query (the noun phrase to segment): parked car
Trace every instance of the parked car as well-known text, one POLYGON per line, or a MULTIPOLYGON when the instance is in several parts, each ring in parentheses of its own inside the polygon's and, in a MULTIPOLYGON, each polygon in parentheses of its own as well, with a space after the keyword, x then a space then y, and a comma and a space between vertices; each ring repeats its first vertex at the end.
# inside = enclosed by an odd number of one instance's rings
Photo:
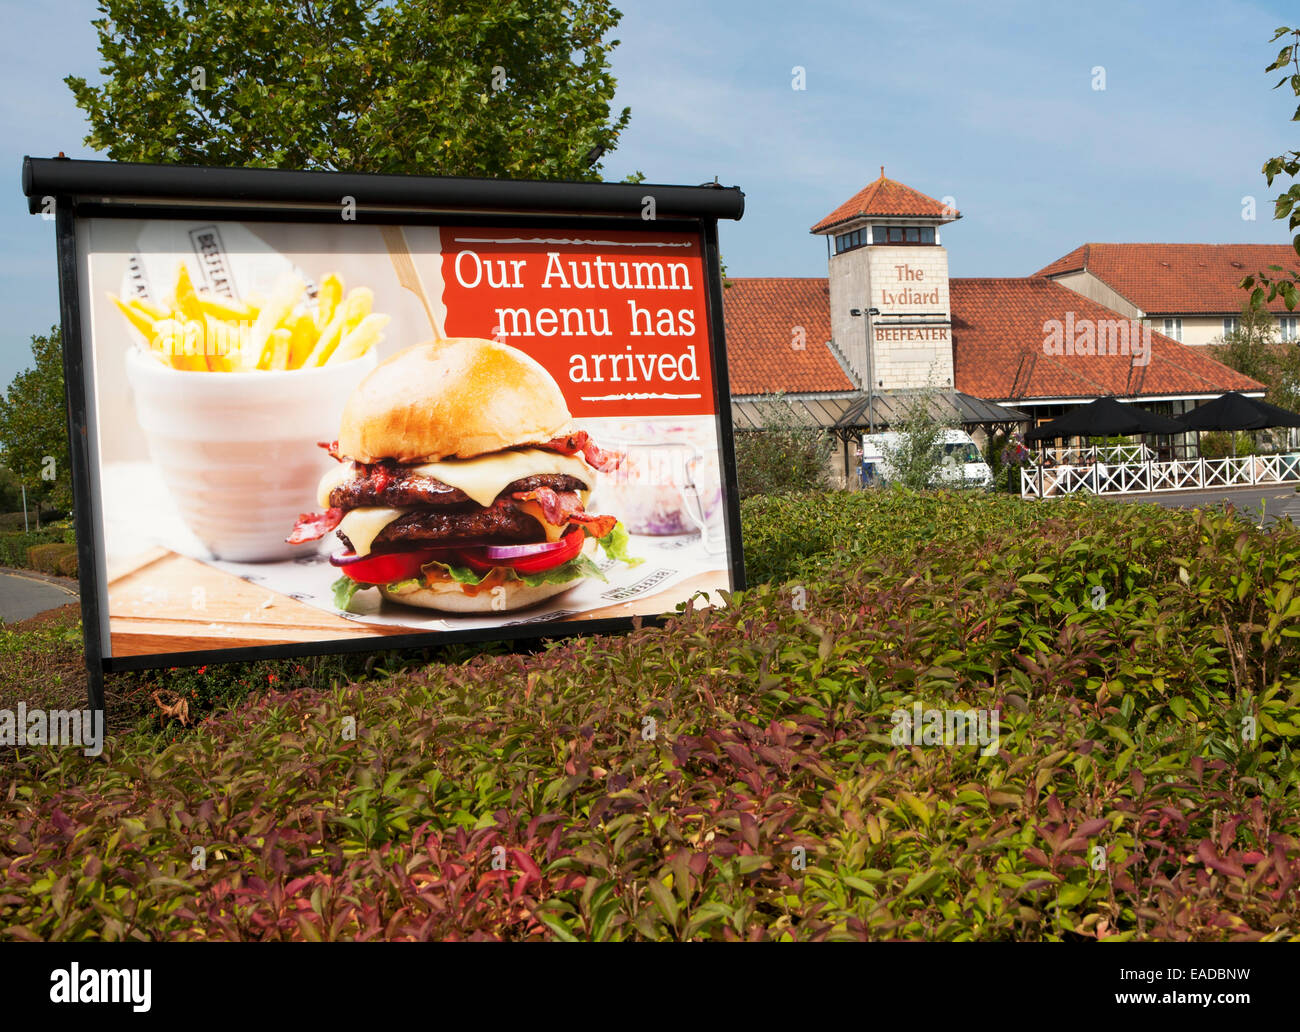
MULTIPOLYGON (((948 430, 943 433, 941 446, 944 454, 939 480, 947 487, 991 488, 993 480, 992 472, 969 433, 959 430, 948 430)), ((861 436, 860 480, 863 487, 888 484, 893 478, 886 456, 886 448, 897 448, 902 442, 902 435, 895 432, 884 432, 861 436)))

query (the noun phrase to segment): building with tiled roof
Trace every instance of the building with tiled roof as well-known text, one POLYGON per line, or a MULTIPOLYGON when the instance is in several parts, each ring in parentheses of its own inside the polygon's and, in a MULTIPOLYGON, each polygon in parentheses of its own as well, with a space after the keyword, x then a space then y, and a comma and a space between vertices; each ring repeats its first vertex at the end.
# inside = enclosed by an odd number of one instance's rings
MULTIPOLYGON (((954 388, 971 396, 1019 407, 1074 405, 1109 394, 1140 402, 1211 399, 1229 390, 1259 395, 1261 384, 1210 359, 1206 354, 1151 331, 1150 362, 1134 364, 1132 352, 1090 356, 1085 364, 1081 356, 1047 355, 1043 349, 1043 324, 1054 319, 1075 326, 1117 322, 1114 312, 1043 278, 954 278, 949 281, 952 315, 954 388)), ((734 397, 753 397, 781 392, 803 396, 847 396, 864 390, 828 333, 829 280, 824 278, 733 278, 723 293, 731 391, 734 397)))
MULTIPOLYGON (((924 388, 943 390, 973 432, 1014 418, 1034 425, 1101 396, 1114 396, 1174 415, 1232 389, 1259 397, 1266 388, 1144 322, 1151 310, 1116 308, 1117 287, 1096 287, 1078 276, 1094 276, 1092 248, 1126 245, 1087 245, 1031 277, 950 279, 940 228, 959 217, 954 208, 886 177, 882 176, 817 222, 811 232, 828 237, 828 278, 736 278, 722 291, 734 413, 778 392, 818 413, 872 414, 900 410, 879 401, 924 388)), ((1179 303, 1197 296, 1222 298, 1205 304, 1229 304, 1221 268, 1199 285, 1182 283, 1179 303)), ((1120 280, 1131 296, 1152 297, 1136 278, 1120 280)), ((835 426, 846 443, 857 427, 835 426)), ((1188 258, 1179 265, 1183 278, 1193 278, 1188 258)), ((1237 311, 1246 292, 1237 290, 1237 311)))
POLYGON ((1018 406, 1088 402, 1104 395, 1140 402, 1209 400, 1229 390, 1256 394, 1264 389, 1260 383, 1215 361, 1198 349, 1187 347, 1135 321, 1119 319, 1112 310, 1044 278, 956 278, 950 281, 956 388, 985 399, 1010 402, 1018 406), (1061 338, 1081 342, 1085 329, 1092 331, 1091 354, 1046 353, 1044 327, 1059 322, 1061 338))
MULTIPOLYGON (((1244 277, 1278 265, 1285 269, 1300 269, 1300 257, 1290 245, 1229 244, 1085 243, 1035 273, 1103 304, 1126 318, 1148 319, 1155 328, 1187 345, 1210 344, 1234 327, 1248 294, 1238 286, 1244 277)), ((1278 320, 1278 337, 1283 340, 1300 340, 1300 319, 1278 298, 1266 306, 1278 320)))

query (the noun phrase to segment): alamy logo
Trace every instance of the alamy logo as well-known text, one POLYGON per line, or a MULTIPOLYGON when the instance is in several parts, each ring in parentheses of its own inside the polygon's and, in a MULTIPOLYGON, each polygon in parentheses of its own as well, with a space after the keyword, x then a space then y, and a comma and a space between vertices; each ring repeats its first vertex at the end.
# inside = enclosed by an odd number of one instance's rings
POLYGON ((20 702, 16 710, 0 709, 0 746, 53 745, 82 747, 86 756, 99 756, 102 751, 104 728, 104 710, 46 710, 37 708, 28 710, 25 703, 20 702))
POLYGON ((1096 320, 1076 319, 1074 311, 1068 311, 1064 320, 1053 319, 1043 322, 1043 353, 1050 356, 1132 356, 1132 366, 1145 366, 1150 362, 1152 350, 1151 329, 1135 320, 1111 319, 1096 320))
POLYGON ((131 1003, 133 1012, 142 1013, 151 1009, 151 969, 80 969, 78 964, 72 963, 69 969, 55 969, 51 974, 50 1000, 55 1003, 131 1003))

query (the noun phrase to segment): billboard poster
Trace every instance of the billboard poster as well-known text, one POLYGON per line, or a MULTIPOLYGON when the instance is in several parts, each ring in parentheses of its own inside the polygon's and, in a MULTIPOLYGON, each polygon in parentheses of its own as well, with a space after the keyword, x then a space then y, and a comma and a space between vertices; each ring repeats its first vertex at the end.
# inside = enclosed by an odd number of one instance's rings
POLYGON ((274 646, 387 647, 451 635, 516 637, 524 624, 572 634, 585 622, 670 612, 683 600, 734 588, 739 544, 731 539, 719 412, 706 248, 699 223, 537 224, 526 219, 368 224, 332 221, 214 218, 205 210, 193 217, 78 217, 76 243, 92 513, 100 555, 102 656, 125 666, 274 646))

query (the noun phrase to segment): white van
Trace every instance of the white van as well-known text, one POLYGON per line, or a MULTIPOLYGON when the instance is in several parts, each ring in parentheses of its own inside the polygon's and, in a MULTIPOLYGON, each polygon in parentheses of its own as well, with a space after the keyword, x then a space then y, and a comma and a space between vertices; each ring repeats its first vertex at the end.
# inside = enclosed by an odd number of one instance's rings
MULTIPOLYGON (((943 462, 940 472, 940 481, 944 486, 955 487, 988 488, 992 486, 992 472, 970 435, 962 430, 945 430, 942 437, 943 462)), ((886 447, 897 448, 901 445, 902 435, 894 431, 862 435, 859 473, 862 487, 888 484, 893 479, 885 453, 886 447)))

